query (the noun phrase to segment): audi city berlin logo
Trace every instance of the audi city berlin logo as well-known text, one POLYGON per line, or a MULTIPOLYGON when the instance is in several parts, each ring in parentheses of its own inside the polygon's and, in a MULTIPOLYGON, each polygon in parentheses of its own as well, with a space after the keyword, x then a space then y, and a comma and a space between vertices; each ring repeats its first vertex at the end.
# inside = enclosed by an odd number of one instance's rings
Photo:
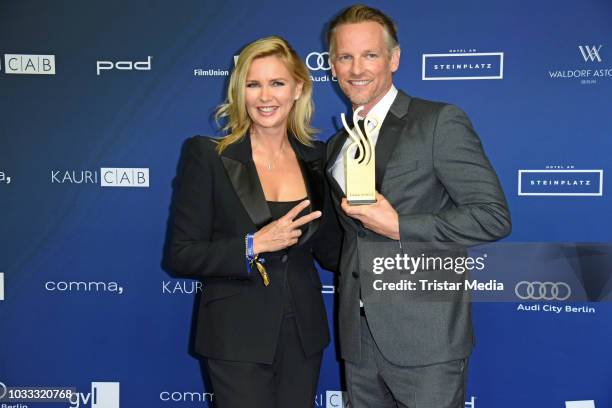
POLYGON ((305 63, 309 69, 313 71, 322 70, 330 70, 331 68, 329 61, 329 52, 324 52, 320 53, 316 52, 312 52, 307 55, 305 63))
POLYGON ((525 300, 556 300, 560 301, 567 300, 571 295, 571 288, 566 282, 544 282, 536 281, 532 282, 522 281, 515 286, 515 293, 518 298, 525 300))

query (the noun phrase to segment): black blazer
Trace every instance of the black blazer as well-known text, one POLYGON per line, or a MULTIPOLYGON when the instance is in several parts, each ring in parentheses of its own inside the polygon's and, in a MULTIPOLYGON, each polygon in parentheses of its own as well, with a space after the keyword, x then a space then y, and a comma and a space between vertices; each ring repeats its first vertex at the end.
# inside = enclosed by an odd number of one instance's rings
POLYGON ((339 262, 342 234, 336 218, 323 172, 326 145, 317 141, 313 148, 302 145, 291 136, 289 138, 301 168, 312 210, 321 210, 324 215, 310 223, 296 245, 272 254, 263 254, 271 282, 266 288, 257 270, 248 274, 245 257, 245 235, 264 226, 272 220, 252 157, 250 138, 247 134, 241 141, 231 145, 219 156, 215 150, 214 139, 198 136, 188 139, 185 143, 177 177, 171 210, 170 233, 166 264, 177 276, 195 278, 204 281, 204 291, 198 311, 195 348, 197 353, 207 357, 227 360, 272 363, 282 319, 285 276, 292 294, 294 315, 306 355, 311 355, 321 351, 329 342, 328 324, 321 292, 322 285, 313 261, 313 254, 325 269, 336 270, 339 262))

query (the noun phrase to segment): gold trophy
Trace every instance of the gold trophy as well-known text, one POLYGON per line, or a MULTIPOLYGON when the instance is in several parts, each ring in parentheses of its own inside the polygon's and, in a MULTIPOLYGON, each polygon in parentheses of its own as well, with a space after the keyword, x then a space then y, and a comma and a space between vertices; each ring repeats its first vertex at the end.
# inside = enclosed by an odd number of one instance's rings
POLYGON ((351 129, 347 124, 344 113, 341 114, 342 123, 352 142, 344 153, 344 158, 345 192, 349 205, 354 205, 371 204, 376 202, 375 189, 375 152, 373 143, 370 135, 376 132, 380 127, 380 122, 373 117, 367 116, 364 120, 365 135, 357 125, 359 112, 364 108, 360 107, 354 111, 353 116, 354 129, 351 129), (352 148, 356 146, 356 150, 352 148))

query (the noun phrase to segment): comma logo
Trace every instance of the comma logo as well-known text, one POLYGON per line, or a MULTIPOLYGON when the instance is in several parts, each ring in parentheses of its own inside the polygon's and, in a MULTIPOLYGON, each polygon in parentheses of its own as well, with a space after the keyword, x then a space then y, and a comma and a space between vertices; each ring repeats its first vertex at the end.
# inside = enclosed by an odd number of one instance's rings
POLYGON ((592 62, 602 62, 599 52, 603 45, 599 45, 599 47, 585 45, 587 46, 579 46, 579 49, 585 62, 591 61, 592 62))
POLYGON ((55 75, 55 55, 41 55, 19 54, 5 54, 4 63, 5 61, 5 72, 8 74, 28 74, 51 75, 55 75))
POLYGON ((11 177, 6 174, 6 172, 2 171, 0 171, 0 183, 9 184, 11 183, 11 177))
POLYGON ((52 292, 62 292, 105 293, 111 293, 121 295, 123 294, 124 288, 114 281, 107 282, 101 281, 47 281, 44 286, 47 291, 52 292))

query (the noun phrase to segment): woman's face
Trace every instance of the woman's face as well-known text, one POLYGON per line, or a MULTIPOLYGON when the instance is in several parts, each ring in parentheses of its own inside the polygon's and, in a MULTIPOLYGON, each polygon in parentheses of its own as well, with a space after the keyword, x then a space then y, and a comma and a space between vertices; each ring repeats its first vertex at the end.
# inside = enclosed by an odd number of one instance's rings
POLYGON ((253 123, 254 130, 262 129, 286 131, 288 117, 295 101, 301 94, 303 84, 298 82, 294 79, 282 60, 275 56, 268 56, 253 60, 247 74, 245 86, 245 99, 247 111, 253 123))

